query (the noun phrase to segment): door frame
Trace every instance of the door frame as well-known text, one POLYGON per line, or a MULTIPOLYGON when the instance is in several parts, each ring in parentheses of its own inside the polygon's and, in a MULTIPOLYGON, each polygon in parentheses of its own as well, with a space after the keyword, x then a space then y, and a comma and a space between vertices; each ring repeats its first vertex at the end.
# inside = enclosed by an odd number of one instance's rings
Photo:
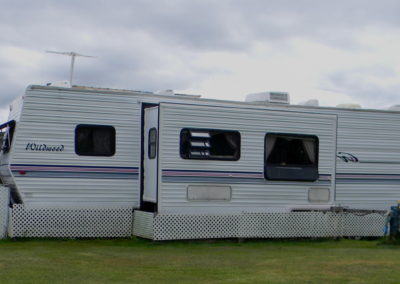
MULTIPOLYGON (((144 144, 146 132, 145 134, 145 109, 153 107, 159 107, 159 104, 153 103, 142 103, 141 112, 141 125, 140 129, 141 143, 140 172, 140 210, 150 212, 157 212, 158 208, 158 197, 156 203, 145 201, 143 200, 144 192, 144 171, 145 147, 149 146, 144 144)), ((158 116, 157 129, 157 157, 156 155, 157 163, 157 172, 158 174, 159 148, 159 118, 158 116)), ((157 192, 158 190, 158 177, 157 179, 157 192)), ((158 191, 157 194, 158 196, 158 191)))

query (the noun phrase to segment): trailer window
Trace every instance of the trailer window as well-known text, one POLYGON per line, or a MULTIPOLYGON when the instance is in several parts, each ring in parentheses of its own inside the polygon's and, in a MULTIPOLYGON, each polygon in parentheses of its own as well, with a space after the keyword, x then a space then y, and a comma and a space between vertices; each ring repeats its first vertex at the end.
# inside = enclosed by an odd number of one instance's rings
POLYGON ((156 157, 157 151, 157 130, 156 128, 152 128, 149 130, 148 139, 148 157, 149 159, 153 159, 156 157))
POLYGON ((180 136, 180 154, 183 159, 192 159, 215 160, 231 160, 235 161, 240 159, 240 133, 237 131, 220 130, 208 129, 182 129, 180 136))
POLYGON ((266 135, 265 142, 265 171, 264 169, 265 178, 271 180, 286 180, 309 181, 313 181, 317 180, 319 176, 318 169, 318 158, 319 144, 318 137, 311 135, 287 134, 279 134, 271 133, 266 135))
POLYGON ((115 144, 116 137, 115 132, 115 128, 111 126, 97 125, 78 125, 75 130, 75 150, 76 154, 83 156, 113 156, 115 153, 115 144))

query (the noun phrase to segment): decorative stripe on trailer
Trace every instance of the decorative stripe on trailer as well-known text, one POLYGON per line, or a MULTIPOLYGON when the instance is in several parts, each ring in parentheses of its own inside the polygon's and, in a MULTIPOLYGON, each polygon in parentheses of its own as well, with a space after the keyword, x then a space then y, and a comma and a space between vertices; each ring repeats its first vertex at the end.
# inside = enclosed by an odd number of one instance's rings
MULTIPOLYGON (((162 171, 162 182, 180 183, 193 182, 228 183, 243 183, 250 184, 248 183, 257 184, 262 183, 277 184, 281 185, 286 184, 292 184, 297 182, 295 182, 269 181, 264 178, 264 172, 249 172, 227 171, 215 171, 193 170, 176 170, 166 169, 162 171)), ((331 175, 327 174, 321 174, 318 180, 312 184, 325 184, 327 185, 331 184, 331 175)))
POLYGON ((383 183, 388 184, 400 184, 400 175, 396 174, 377 174, 355 173, 337 173, 336 178, 336 183, 341 184, 345 184, 349 183, 356 184, 364 184, 362 183, 369 184, 379 184, 383 183))
POLYGON ((138 175, 139 171, 137 167, 117 167, 95 166, 87 166, 65 165, 45 165, 23 164, 12 164, 11 169, 15 177, 26 177, 49 178, 87 178, 120 179, 138 179, 138 175))

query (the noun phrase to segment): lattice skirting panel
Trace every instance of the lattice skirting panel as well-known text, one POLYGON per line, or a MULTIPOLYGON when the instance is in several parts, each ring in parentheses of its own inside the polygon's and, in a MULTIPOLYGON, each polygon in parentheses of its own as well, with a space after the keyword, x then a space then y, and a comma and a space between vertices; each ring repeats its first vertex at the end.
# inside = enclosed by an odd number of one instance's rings
POLYGON ((29 208, 21 204, 13 205, 10 222, 9 231, 10 237, 46 237, 69 238, 105 238, 128 237, 132 236, 132 228, 133 208, 121 207, 123 208, 57 208, 29 208))
POLYGON ((219 238, 287 238, 310 237, 360 237, 383 236, 386 217, 384 214, 375 213, 371 213, 363 215, 358 215, 354 213, 344 212, 337 213, 331 212, 287 212, 265 213, 244 213, 233 215, 206 215, 176 214, 157 214, 139 211, 135 211, 134 234, 143 237, 155 240, 196 239, 219 238))
POLYGON ((9 207, 9 188, 1 186, 0 187, 0 239, 8 237, 7 236, 8 221, 9 207))

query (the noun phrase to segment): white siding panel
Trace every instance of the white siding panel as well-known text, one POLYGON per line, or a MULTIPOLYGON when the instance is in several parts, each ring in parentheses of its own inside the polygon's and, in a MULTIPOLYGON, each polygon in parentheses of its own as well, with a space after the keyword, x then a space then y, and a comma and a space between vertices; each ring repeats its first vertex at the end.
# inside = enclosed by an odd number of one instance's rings
POLYGON ((336 195, 337 203, 352 208, 363 208, 384 209, 388 210, 391 205, 395 205, 396 201, 400 199, 400 114, 389 112, 375 112, 371 111, 367 112, 338 110, 339 115, 338 128, 338 151, 351 153, 359 159, 359 163, 346 163, 341 160, 337 159, 337 186, 336 195), (349 177, 346 179, 342 178, 345 176, 349 177))
MULTIPOLYGON (((266 133, 290 133, 318 135, 320 147, 319 164, 319 173, 334 176, 334 163, 336 148, 336 116, 301 113, 260 110, 251 110, 240 108, 226 108, 199 106, 165 104, 161 104, 160 131, 160 177, 163 170, 187 170, 210 171, 245 172, 258 173, 261 177, 250 182, 244 181, 229 183, 234 180, 227 178, 226 183, 231 185, 233 198, 229 201, 197 201, 193 202, 187 200, 187 185, 202 183, 198 181, 174 182, 162 181, 159 191, 159 212, 220 212, 267 211, 273 208, 309 204, 308 197, 308 188, 318 185, 318 182, 291 182, 265 181, 263 177, 264 167, 264 141, 266 133), (239 161, 184 160, 179 155, 180 133, 183 128, 200 128, 230 130, 240 131, 241 137, 241 157, 239 161)), ((334 188, 333 183, 325 185, 333 192, 334 188)))
POLYGON ((17 138, 13 147, 12 165, 17 168, 14 172, 17 187, 24 203, 29 206, 73 206, 78 204, 82 206, 128 206, 137 207, 139 203, 139 195, 140 139, 140 104, 131 97, 109 94, 53 92, 34 91, 30 90, 25 96, 22 114, 18 127, 17 138), (87 156, 80 156, 75 153, 75 129, 78 124, 112 125, 116 131, 116 153, 111 157, 87 156), (64 150, 59 152, 41 151, 33 151, 26 148, 29 143, 43 144, 55 146, 64 145, 64 150), (35 170, 18 170, 18 165, 33 166, 35 170), (102 173, 90 173, 91 168, 101 169, 102 173), (130 168, 129 175, 124 174, 124 168, 130 168), (51 166, 52 170, 42 170, 46 166, 51 166))
POLYGON ((19 189, 26 204, 30 206, 79 206, 83 204, 85 206, 95 206, 99 205, 106 206, 127 206, 138 207, 138 191, 133 189, 139 188, 136 180, 100 179, 50 178, 42 179, 25 177, 23 178, 16 178, 19 189))
MULTIPOLYGON (((336 157, 336 183, 337 181, 335 197, 337 205, 353 208, 372 209, 379 209, 388 210, 391 205, 395 205, 397 200, 400 200, 400 112, 376 110, 361 110, 330 108, 311 108, 295 106, 290 106, 289 109, 307 112, 334 114, 338 116, 337 139, 337 152, 344 152, 349 153, 355 156, 360 160, 356 163, 350 162, 345 162, 336 157)), ((287 110, 288 108, 277 107, 287 110)))

